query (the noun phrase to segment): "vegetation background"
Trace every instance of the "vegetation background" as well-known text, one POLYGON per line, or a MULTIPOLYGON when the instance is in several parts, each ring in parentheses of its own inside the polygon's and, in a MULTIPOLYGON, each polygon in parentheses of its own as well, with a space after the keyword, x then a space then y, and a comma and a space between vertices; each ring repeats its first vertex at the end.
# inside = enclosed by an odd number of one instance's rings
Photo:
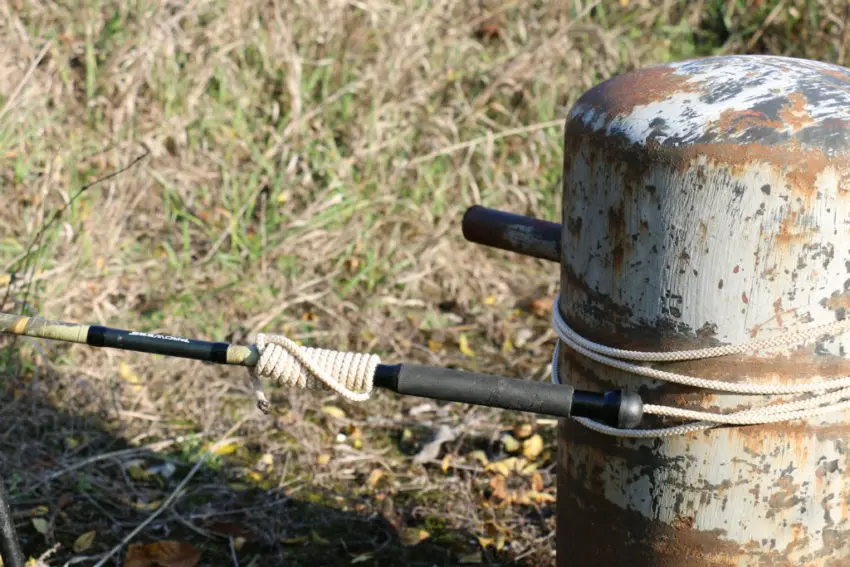
MULTIPOLYGON (((772 53, 845 64, 850 26, 848 2, 789 0, 609 1, 227 0, 3 0, 0 4, 0 283, 4 311, 37 313, 49 318, 245 343, 258 332, 281 332, 308 345, 376 352, 387 361, 411 361, 545 381, 554 340, 547 313, 558 282, 558 266, 468 244, 460 234, 464 208, 476 203, 559 222, 563 121, 578 95, 613 75, 649 64, 715 54, 772 53), (85 185, 133 163, 129 169, 81 192, 85 185)), ((429 403, 380 392, 367 404, 346 404, 322 391, 274 391, 275 412, 267 418, 256 412, 246 371, 154 356, 3 337, 0 391, 0 466, 26 554, 50 565, 250 565, 552 565, 554 560, 554 421, 458 404, 429 403)))

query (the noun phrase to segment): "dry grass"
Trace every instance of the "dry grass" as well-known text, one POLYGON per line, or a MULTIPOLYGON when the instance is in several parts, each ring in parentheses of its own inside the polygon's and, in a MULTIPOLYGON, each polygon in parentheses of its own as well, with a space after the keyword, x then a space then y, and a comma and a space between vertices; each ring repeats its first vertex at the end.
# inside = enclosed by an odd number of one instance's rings
MULTIPOLYGON (((306 344, 378 352, 385 360, 447 365, 530 379, 545 379, 554 336, 548 329, 548 315, 527 309, 531 300, 553 295, 558 281, 557 266, 476 247, 462 240, 459 223, 465 207, 476 203, 559 221, 562 120, 579 94, 601 80, 643 64, 719 52, 768 52, 845 62, 848 17, 841 2, 712 1, 690 2, 474 2, 247 0, 53 2, 11 0, 0 5, 0 183, 3 189, 1 262, 8 310, 30 306, 46 317, 246 343, 259 331, 282 332, 306 344), (85 184, 147 153, 141 164, 83 193, 26 253, 38 229, 85 184), (457 346, 464 335, 475 354, 466 357, 457 346)), ((166 510, 134 542, 183 539, 202 549, 202 565, 346 565, 358 557, 367 564, 552 564, 554 512, 552 503, 500 506, 488 472, 469 452, 481 448, 491 461, 505 457, 500 433, 531 417, 453 404, 429 404, 380 392, 366 405, 343 404, 322 392, 274 391, 275 414, 267 419, 255 411, 245 371, 130 353, 18 340, 4 350, 7 377, 0 406, 0 471, 7 481, 27 554, 36 556, 60 542, 51 564, 104 553, 138 526, 176 487, 208 444, 244 418, 224 454, 212 457, 166 510), (442 424, 463 432, 432 462, 415 462, 411 456, 442 424), (88 530, 98 530, 91 548, 74 553, 73 541, 88 530), (346 417, 331 417, 320 410, 329 403, 343 408, 346 417), (32 514, 48 519, 47 534, 34 530, 32 514)), ((532 421, 548 449, 535 461, 538 475, 512 475, 508 488, 553 490, 554 432, 550 424, 532 421)))

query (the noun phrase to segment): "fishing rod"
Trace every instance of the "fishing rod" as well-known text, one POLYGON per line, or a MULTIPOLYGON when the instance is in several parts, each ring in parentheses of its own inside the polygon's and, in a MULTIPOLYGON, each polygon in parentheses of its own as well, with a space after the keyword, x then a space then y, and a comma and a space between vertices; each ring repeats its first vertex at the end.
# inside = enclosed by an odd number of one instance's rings
MULTIPOLYGON (((563 418, 586 417, 617 428, 633 428, 641 422, 644 406, 638 393, 616 390, 603 393, 578 390, 569 385, 510 378, 461 370, 406 363, 378 365, 373 378, 374 386, 401 394, 453 402, 458 402, 563 418)), ((251 367, 258 363, 260 355, 256 347, 194 339, 167 334, 117 329, 99 325, 80 324, 49 320, 39 317, 0 313, 0 333, 154 354, 227 365, 251 367)))
MULTIPOLYGON (((578 390, 567 384, 535 381, 504 377, 461 370, 401 363, 376 365, 372 381, 373 386, 405 395, 505 409, 562 418, 581 417, 621 429, 638 427, 643 417, 643 401, 637 393, 621 390, 598 392, 578 390)), ((248 367, 258 366, 262 355, 257 347, 194 339, 160 333, 117 329, 104 326, 49 320, 40 317, 0 313, 0 333, 197 360, 212 363, 248 367)), ((562 228, 558 224, 486 208, 475 206, 468 209, 462 221, 463 234, 468 241, 555 262, 560 261, 562 228)), ((0 563, 12 567, 25 567, 8 505, 0 485, 0 563)), ((258 405, 264 412, 268 411, 261 401, 258 405)))

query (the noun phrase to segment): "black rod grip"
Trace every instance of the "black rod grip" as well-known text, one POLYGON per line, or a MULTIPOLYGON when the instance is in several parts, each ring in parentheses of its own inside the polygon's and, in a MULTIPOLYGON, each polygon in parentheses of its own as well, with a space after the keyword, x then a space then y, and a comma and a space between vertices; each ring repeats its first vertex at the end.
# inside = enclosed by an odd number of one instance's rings
POLYGON ((467 209, 462 220, 462 232, 467 241, 555 262, 561 261, 561 244, 562 228, 560 224, 475 205, 467 209))
POLYGON ((571 386, 496 376, 459 370, 439 368, 410 364, 403 364, 398 366, 395 391, 401 394, 417 396, 448 401, 466 403, 560 417, 570 417, 574 390, 571 386))

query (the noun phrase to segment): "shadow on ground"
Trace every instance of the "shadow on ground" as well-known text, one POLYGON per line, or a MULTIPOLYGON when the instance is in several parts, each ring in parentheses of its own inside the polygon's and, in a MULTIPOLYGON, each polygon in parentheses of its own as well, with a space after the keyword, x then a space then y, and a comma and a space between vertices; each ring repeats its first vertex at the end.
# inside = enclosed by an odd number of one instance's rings
MULTIPOLYGON (((120 432, 110 431, 104 416, 89 412, 70 413, 56 409, 57 397, 65 407, 86 407, 85 387, 39 389, 43 381, 4 377, 0 383, 0 466, 25 554, 36 558, 57 544, 62 544, 48 560, 49 565, 91 565, 144 521, 172 494, 202 454, 201 444, 190 437, 163 442, 166 446, 144 448, 147 439, 132 445, 120 432), (74 543, 82 534, 95 530, 92 546, 74 553, 74 543)), ((394 505, 392 493, 360 502, 348 495, 251 485, 216 458, 206 461, 170 506, 130 542, 138 545, 165 540, 191 542, 201 553, 200 566, 249 566, 422 565, 531 565, 507 559, 490 548, 482 549, 473 535, 431 524, 428 539, 416 542, 417 536, 397 527, 409 525, 400 514, 416 514, 406 506, 394 505)), ((126 547, 105 565, 124 565, 126 547)))

